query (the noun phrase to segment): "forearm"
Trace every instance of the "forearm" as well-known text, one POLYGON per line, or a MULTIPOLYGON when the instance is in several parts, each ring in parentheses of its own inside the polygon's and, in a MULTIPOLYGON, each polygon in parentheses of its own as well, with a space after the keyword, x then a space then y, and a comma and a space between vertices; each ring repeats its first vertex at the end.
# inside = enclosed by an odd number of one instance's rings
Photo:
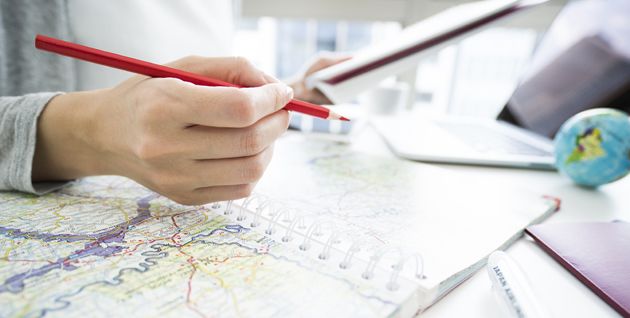
POLYGON ((71 180, 87 176, 111 174, 128 177, 167 197, 184 204, 197 204, 241 198, 249 195, 270 161, 273 150, 273 143, 288 127, 288 113, 282 109, 293 96, 293 91, 281 83, 267 82, 268 78, 250 64, 234 58, 212 59, 188 57, 171 64, 185 70, 223 79, 249 88, 203 87, 170 78, 150 78, 135 76, 110 89, 63 94, 44 101, 32 111, 22 114, 29 128, 25 133, 14 133, 11 128, 24 130, 23 124, 8 126, 16 120, 7 117, 1 137, 29 144, 20 148, 10 143, 5 147, 11 151, 3 161, 12 172, 14 165, 19 164, 20 185, 8 184, 5 188, 37 193, 32 183, 71 180))
POLYGON ((34 193, 38 192, 34 187, 31 179, 32 165, 36 144, 37 122, 39 115, 51 98, 60 93, 40 93, 14 97, 0 97, 0 190, 16 190, 34 193))

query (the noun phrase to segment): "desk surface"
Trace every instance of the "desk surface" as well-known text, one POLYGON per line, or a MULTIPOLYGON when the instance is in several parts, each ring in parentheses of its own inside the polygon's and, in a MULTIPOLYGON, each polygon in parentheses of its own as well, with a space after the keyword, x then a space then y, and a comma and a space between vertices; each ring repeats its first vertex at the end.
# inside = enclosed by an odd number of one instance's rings
MULTIPOLYGON (((443 164, 438 166, 461 173, 486 178, 489 183, 493 181, 528 189, 561 198, 562 202, 562 209, 545 222, 610 221, 615 219, 630 220, 630 177, 602 187, 598 190, 583 189, 572 184, 570 180, 555 172, 518 169, 449 165, 443 164)), ((554 317, 615 317, 619 315, 577 279, 545 253, 528 238, 520 240, 507 251, 525 271, 535 293, 540 296, 540 301, 554 317)), ((484 271, 480 271, 424 313, 422 317, 505 317, 491 291, 490 281, 484 271)), ((352 146, 359 151, 389 156, 393 156, 381 138, 372 128, 367 128, 356 136, 352 146)))

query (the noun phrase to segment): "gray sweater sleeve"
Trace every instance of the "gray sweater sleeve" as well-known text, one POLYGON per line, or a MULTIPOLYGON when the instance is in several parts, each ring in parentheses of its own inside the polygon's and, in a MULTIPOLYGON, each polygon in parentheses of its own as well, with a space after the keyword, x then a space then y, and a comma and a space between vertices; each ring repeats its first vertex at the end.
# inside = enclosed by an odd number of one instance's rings
POLYGON ((38 194, 44 193, 53 190, 62 184, 56 183, 39 183, 34 185, 31 180, 31 173, 36 141, 37 121, 40 114, 50 99, 60 93, 37 93, 14 97, 0 97, 0 190, 16 190, 38 194))
POLYGON ((76 90, 76 78, 75 61, 58 55, 36 50, 33 43, 35 35, 39 33, 63 39, 72 40, 68 19, 66 0, 0 0, 0 190, 16 190, 39 194, 58 188, 63 183, 31 183, 31 174, 33 157, 35 150, 38 117, 50 99, 59 93, 39 93, 44 92, 72 91, 76 90))

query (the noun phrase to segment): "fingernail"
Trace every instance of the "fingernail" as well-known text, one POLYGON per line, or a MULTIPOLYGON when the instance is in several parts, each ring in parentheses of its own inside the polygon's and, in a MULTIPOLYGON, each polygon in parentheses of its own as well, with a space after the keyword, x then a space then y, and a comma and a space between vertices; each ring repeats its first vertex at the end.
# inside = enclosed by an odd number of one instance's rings
POLYGON ((288 114, 287 128, 286 126, 287 130, 291 124, 292 116, 293 116, 293 112, 287 111, 286 111, 288 114))
POLYGON ((262 74, 264 79, 266 83, 276 83, 280 82, 279 80, 274 77, 263 72, 262 74))
POLYGON ((290 101, 293 97, 294 96, 294 92, 293 90, 290 86, 286 86, 286 91, 287 101, 290 101))

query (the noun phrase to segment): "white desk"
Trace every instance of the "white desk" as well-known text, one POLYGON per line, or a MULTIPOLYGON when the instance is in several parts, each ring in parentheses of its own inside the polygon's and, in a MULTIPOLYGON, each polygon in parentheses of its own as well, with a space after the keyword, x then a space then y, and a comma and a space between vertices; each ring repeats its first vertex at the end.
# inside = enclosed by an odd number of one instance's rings
MULTIPOLYGON (((630 176, 596 190, 587 190, 576 186, 568 179, 555 172, 515 169, 449 165, 438 166, 466 174, 482 177, 490 182, 500 182, 507 185, 512 185, 561 198, 562 202, 561 210, 544 222, 603 221, 610 221, 614 219, 630 220, 630 176)), ((528 238, 519 240, 516 244, 509 248, 508 252, 526 272, 534 291, 540 296, 540 300, 554 317, 615 317, 619 315, 595 294, 550 257, 532 241, 528 238)), ((490 289, 490 282, 485 271, 480 271, 422 314, 423 317, 504 317, 503 313, 490 289)), ((381 138, 372 128, 367 128, 353 139, 353 148, 365 152, 393 156, 381 138)))

